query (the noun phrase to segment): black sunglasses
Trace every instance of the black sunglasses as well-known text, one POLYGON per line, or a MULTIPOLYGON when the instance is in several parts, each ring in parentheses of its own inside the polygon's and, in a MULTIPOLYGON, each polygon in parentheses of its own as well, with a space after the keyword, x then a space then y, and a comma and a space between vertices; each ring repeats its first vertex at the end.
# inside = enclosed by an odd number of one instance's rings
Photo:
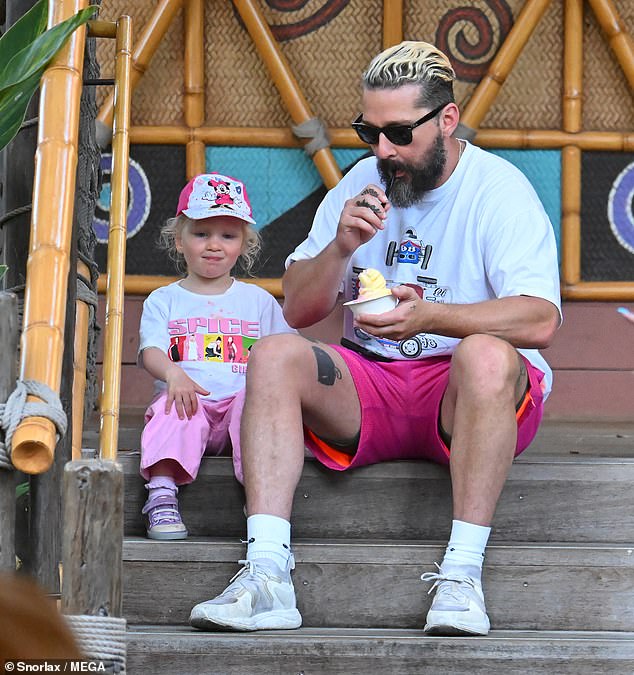
POLYGON ((380 127, 369 125, 362 121, 362 114, 359 115, 352 124, 361 141, 370 145, 378 144, 381 132, 392 144, 402 146, 412 143, 412 134, 413 130, 433 118, 444 108, 450 103, 445 102, 411 124, 406 125, 396 124, 380 127))

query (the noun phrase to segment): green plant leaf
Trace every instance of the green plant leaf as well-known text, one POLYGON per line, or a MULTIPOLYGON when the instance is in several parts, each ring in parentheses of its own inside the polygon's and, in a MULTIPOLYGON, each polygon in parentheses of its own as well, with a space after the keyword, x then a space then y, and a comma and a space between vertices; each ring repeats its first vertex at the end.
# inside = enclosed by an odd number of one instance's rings
POLYGON ((9 60, 4 69, 0 71, 0 90, 32 77, 37 71, 42 72, 70 36, 77 28, 91 19, 98 7, 91 6, 47 30, 36 38, 32 43, 25 46, 9 60))
POLYGON ((4 70, 10 59, 27 45, 31 43, 42 33, 46 30, 47 22, 47 14, 48 0, 39 0, 36 4, 10 27, 0 39, 0 73, 4 70))
POLYGON ((29 493, 30 487, 30 486, 29 482, 25 482, 18 484, 16 487, 16 498, 18 498, 25 495, 29 493))
POLYGON ((18 131, 23 121, 26 114, 28 104, 39 84, 41 74, 39 71, 29 79, 19 83, 0 92, 0 150, 6 146, 12 139, 18 131))
POLYGON ((0 282, 8 270, 8 266, 4 265, 0 265, 0 282))

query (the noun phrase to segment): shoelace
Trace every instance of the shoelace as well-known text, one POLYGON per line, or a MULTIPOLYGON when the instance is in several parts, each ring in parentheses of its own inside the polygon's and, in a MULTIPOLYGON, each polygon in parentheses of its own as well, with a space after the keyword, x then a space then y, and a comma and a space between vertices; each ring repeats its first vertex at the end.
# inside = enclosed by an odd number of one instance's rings
MULTIPOLYGON (((269 569, 263 566, 259 566, 256 560, 248 560, 239 560, 237 563, 243 567, 230 579, 229 586, 236 580, 243 576, 254 576, 258 574, 262 577, 269 577, 271 573, 269 569)), ((291 552, 289 569, 293 570, 295 566, 293 554, 291 552)))
POLYGON ((159 505, 149 511, 148 516, 151 526, 170 524, 179 524, 181 521, 180 513, 176 507, 169 505, 159 505))
POLYGON ((245 574, 250 575, 255 575, 258 570, 255 561, 249 560, 239 560, 238 563, 243 566, 231 579, 229 583, 230 584, 240 577, 245 574))
MULTIPOLYGON (((436 563, 434 563, 438 569, 438 573, 427 572, 421 575, 421 580, 429 583, 434 582, 428 592, 429 595, 444 581, 454 582, 457 584, 465 584, 474 589, 476 585, 474 579, 468 576, 451 573, 442 573, 441 567, 436 563)), ((453 585, 442 590, 444 593, 459 601, 458 595, 461 591, 453 585)))

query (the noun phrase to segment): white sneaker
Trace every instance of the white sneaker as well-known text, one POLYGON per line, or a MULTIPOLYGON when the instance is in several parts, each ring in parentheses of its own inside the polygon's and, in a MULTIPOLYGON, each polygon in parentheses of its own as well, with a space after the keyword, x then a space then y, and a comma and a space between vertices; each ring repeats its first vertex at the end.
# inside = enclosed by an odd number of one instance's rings
POLYGON ((446 573, 437 565, 439 573, 424 573, 420 579, 426 582, 434 582, 428 593, 437 590, 426 619, 425 632, 430 634, 443 635, 487 635, 490 628, 490 622, 486 612, 482 587, 480 580, 470 576, 461 574, 455 570, 446 573))
POLYGON ((294 629, 301 626, 302 618, 296 607, 295 591, 290 576, 290 570, 294 568, 294 562, 292 554, 287 569, 283 571, 270 559, 242 560, 238 562, 244 566, 231 580, 229 585, 222 594, 211 600, 196 605, 192 610, 189 623, 194 627, 204 630, 218 630, 227 629, 239 631, 246 631, 280 629, 294 629))

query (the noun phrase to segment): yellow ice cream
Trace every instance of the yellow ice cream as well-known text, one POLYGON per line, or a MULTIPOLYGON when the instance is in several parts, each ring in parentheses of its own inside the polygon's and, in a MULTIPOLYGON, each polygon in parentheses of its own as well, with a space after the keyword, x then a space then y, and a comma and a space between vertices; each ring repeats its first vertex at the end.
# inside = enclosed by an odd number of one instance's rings
POLYGON ((368 300, 382 297, 391 294, 391 291, 387 288, 385 278, 377 269, 369 268, 360 273, 358 278, 360 286, 359 291, 359 300, 368 300))

